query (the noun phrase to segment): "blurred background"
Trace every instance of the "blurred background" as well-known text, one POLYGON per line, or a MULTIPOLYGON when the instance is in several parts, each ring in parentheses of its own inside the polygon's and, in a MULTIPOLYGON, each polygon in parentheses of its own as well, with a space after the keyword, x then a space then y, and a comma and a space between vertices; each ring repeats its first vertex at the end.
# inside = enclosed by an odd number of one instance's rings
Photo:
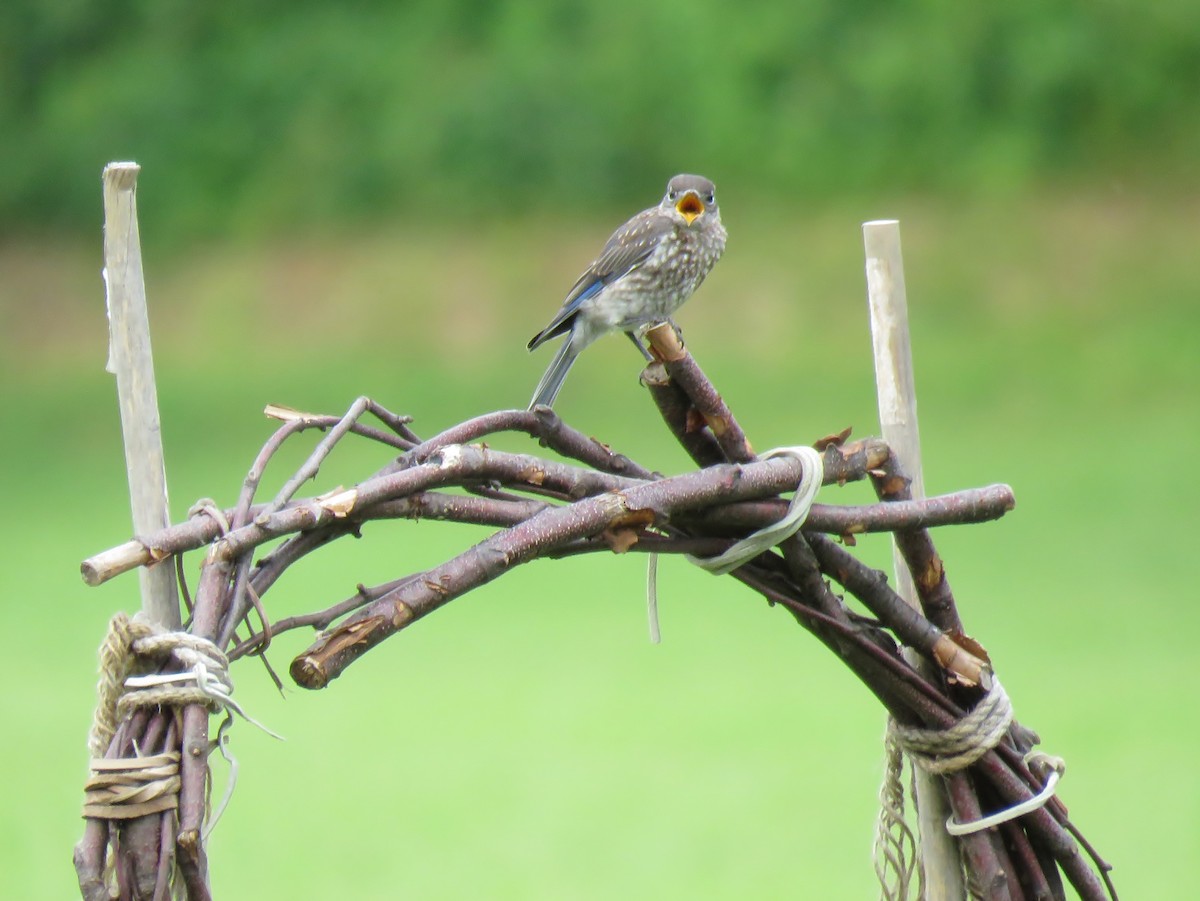
MULTIPOLYGON (((0 6, 0 360, 5 428, 0 433, 10 517, 3 531, 10 687, 0 695, 9 814, 0 825, 0 895, 27 899, 71 897, 97 648, 111 613, 140 605, 133 576, 87 590, 77 562, 130 536, 129 516, 101 283, 101 167, 113 159, 140 162, 139 209, 174 519, 204 495, 230 505, 270 425, 260 414, 267 402, 338 413, 362 393, 413 417, 424 435, 491 409, 524 405, 550 354, 524 350, 617 223, 658 199, 670 174, 696 170, 716 180, 730 238, 726 257, 678 319, 691 347, 760 448, 812 440, 850 425, 860 437, 877 431, 859 223, 891 216, 902 222, 928 488, 934 494, 1003 480, 1015 486, 1018 508, 1001 522, 935 533, 969 630, 989 649, 1021 719, 1069 764, 1061 790, 1076 822, 1110 861, 1127 898, 1177 898, 1173 866, 1200 843, 1200 783, 1195 766, 1194 636, 1200 624, 1194 576, 1183 567, 1199 534, 1196 485, 1184 470, 1200 439, 1197 238, 1200 233, 1200 6, 1175 0, 1154 4, 1039 2, 607 2, 220 3, 15 1, 0 6)), ((217 897, 668 898, 875 897, 869 854, 881 767, 882 710, 815 640, 738 585, 666 559, 659 582, 665 644, 649 646, 644 618, 644 559, 633 555, 532 564, 461 600, 377 649, 324 692, 277 694, 255 661, 235 667, 242 703, 289 740, 281 745, 241 723, 233 731, 241 781, 210 848, 217 897)), ((356 589, 436 564, 485 534, 426 522, 381 524, 306 561, 266 596, 275 617, 330 605, 356 589)), ((641 363, 625 341, 594 346, 569 378, 557 408, 569 422, 663 473, 687 469, 636 381, 641 363)), ((319 474, 315 492, 357 480, 386 462, 372 446, 346 445, 319 474)), ((281 672, 311 636, 293 632, 278 639, 271 659, 281 672)), ((266 477, 272 495, 311 445, 301 440, 266 477)), ((864 502, 865 491, 827 488, 823 501, 864 502)), ((862 541, 862 554, 888 566, 886 541, 862 541)))

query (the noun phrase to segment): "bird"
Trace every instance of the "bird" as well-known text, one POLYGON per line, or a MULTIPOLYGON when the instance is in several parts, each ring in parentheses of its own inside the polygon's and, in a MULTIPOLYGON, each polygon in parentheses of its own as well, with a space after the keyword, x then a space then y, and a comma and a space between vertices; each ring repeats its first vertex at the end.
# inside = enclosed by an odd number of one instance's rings
POLYGON ((572 365, 584 349, 604 334, 623 330, 647 359, 651 359, 640 338, 650 325, 665 321, 695 292, 721 256, 726 245, 726 231, 721 222, 714 182, 700 175, 682 174, 671 177, 661 203, 634 215, 611 235, 600 254, 575 282, 554 318, 527 343, 530 352, 557 335, 566 336, 534 391, 529 410, 541 405, 552 406, 572 365))

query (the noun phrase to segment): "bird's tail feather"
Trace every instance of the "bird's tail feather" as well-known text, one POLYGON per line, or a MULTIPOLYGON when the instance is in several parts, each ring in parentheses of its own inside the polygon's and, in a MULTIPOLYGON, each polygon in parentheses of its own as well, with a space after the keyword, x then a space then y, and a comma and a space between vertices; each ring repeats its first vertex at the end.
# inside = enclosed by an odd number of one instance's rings
POLYGON ((556 353, 538 384, 528 409, 541 405, 552 406, 570 369, 580 352, 572 339, 573 335, 568 335, 556 353))

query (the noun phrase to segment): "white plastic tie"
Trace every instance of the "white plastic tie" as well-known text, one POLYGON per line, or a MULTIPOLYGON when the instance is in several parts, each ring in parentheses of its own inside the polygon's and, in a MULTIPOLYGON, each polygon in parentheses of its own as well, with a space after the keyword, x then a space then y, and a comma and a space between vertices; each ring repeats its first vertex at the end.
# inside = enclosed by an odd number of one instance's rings
POLYGON ((650 640, 652 644, 661 644, 661 635, 658 611, 657 592, 658 553, 652 553, 648 555, 647 574, 647 610, 650 640))
POLYGON ((1055 795, 1057 785, 1065 771, 1065 761, 1061 758, 1033 749, 1024 758, 1026 763, 1041 762, 1049 769, 1045 784, 1039 793, 1013 806, 973 821, 962 823, 957 822, 953 816, 947 819, 946 828, 949 835, 960 836, 975 833, 1001 824, 1033 812, 1043 807, 1055 795))
POLYGON ((787 513, 779 520, 738 541, 721 554, 711 558, 687 557, 690 562, 716 575, 724 575, 734 570, 798 532, 807 518, 824 478, 823 456, 811 446, 791 446, 771 449, 758 456, 760 460, 789 455, 801 462, 803 469, 801 480, 794 494, 787 513))
POLYGON ((169 696, 155 696, 155 691, 176 685, 197 690, 215 706, 225 711, 225 716, 218 730, 214 744, 229 766, 229 777, 221 800, 209 818, 203 832, 204 839, 208 838, 230 801, 237 782, 238 762, 229 749, 229 730, 235 714, 267 734, 281 741, 285 739, 249 715, 232 697, 233 683, 227 668, 227 658, 214 643, 190 633, 172 632, 154 634, 134 641, 134 648, 140 654, 152 656, 168 653, 187 668, 178 672, 129 676, 123 684, 136 697, 139 691, 148 693, 142 697, 147 701, 174 702, 169 696))
MULTIPOLYGON (((759 530, 731 545, 726 551, 712 558, 702 558, 687 554, 690 562, 716 575, 727 574, 797 533, 807 518, 824 478, 823 456, 811 446, 790 446, 771 449, 758 456, 759 461, 781 456, 790 456, 800 461, 803 468, 801 478, 787 512, 780 520, 759 530)), ((658 616, 657 581, 658 554, 652 553, 648 555, 647 574, 647 609, 651 642, 657 644, 661 641, 658 616)))

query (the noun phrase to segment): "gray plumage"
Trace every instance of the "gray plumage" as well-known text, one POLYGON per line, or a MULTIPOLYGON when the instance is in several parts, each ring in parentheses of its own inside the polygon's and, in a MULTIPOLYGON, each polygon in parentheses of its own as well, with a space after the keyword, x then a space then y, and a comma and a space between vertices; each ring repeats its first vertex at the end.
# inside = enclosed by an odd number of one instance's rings
POLYGON ((527 343, 531 351, 555 336, 567 335, 535 390, 530 406, 552 405, 572 364, 581 352, 602 334, 623 330, 641 346, 638 337, 650 325, 666 320, 691 296, 723 253, 726 240, 712 181, 697 175, 678 175, 671 179, 661 204, 636 214, 613 233, 598 257, 577 280, 553 320, 527 343))

